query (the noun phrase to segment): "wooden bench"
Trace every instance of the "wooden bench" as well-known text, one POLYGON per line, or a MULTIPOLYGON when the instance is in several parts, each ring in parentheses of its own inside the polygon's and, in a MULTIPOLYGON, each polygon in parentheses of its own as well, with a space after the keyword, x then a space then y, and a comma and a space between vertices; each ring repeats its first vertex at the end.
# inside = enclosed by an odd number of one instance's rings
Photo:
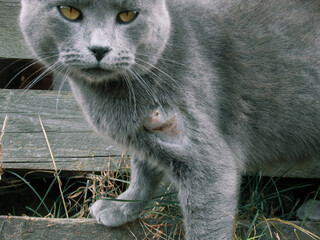
MULTIPOLYGON (((40 170, 45 171, 54 169, 52 158, 49 151, 40 122, 41 120, 51 146, 57 168, 65 172, 98 172, 107 170, 113 171, 112 166, 117 166, 121 158, 127 154, 124 149, 119 148, 115 143, 94 133, 85 121, 81 112, 70 92, 40 91, 31 91, 1 89, 0 94, 0 130, 7 116, 7 120, 0 153, 0 177, 5 170, 20 171, 40 170), (115 164, 107 165, 110 161, 115 164)), ((121 228, 109 229, 97 224, 91 219, 72 220, 68 219, 48 219, 4 216, 0 216, 0 239, 42 239, 49 236, 50 239, 84 239, 92 237, 96 239, 105 239, 109 236, 113 239, 143 239, 145 235, 139 224, 133 225, 127 225, 121 228)), ((0 64, 2 59, 31 59, 32 55, 26 46, 18 27, 18 16, 20 4, 20 0, 0 0, 0 64)), ((282 176, 285 171, 285 177, 314 178, 320 178, 320 163, 301 170, 301 166, 288 166, 280 171, 277 167, 265 171, 265 175, 282 176), (287 168, 293 168, 287 172, 287 168)), ((319 223, 309 223, 311 229, 319 229, 316 234, 320 235, 319 223)), ((123 163, 122 168, 129 167, 128 163, 123 163)))

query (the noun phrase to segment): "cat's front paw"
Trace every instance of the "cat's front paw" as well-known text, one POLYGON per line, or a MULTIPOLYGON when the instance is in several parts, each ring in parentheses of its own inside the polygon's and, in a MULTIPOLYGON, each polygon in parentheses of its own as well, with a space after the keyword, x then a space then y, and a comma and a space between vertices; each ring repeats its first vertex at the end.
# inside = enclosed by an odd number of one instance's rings
POLYGON ((122 225, 126 223, 134 220, 138 218, 139 213, 135 211, 136 210, 132 208, 134 207, 128 203, 124 202, 119 202, 107 200, 98 200, 92 205, 90 209, 90 213, 96 220, 99 223, 109 227, 116 227, 122 225))

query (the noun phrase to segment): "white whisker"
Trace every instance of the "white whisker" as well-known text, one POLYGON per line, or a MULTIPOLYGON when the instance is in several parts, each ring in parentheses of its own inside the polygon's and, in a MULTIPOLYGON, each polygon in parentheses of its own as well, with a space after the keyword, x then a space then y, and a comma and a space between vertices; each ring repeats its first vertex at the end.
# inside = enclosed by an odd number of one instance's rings
MULTIPOLYGON (((163 60, 163 61, 177 65, 184 67, 188 69, 190 69, 190 67, 182 63, 169 59, 163 57, 159 57, 159 60, 163 60)), ((146 57, 150 57, 150 55, 144 54, 137 54, 136 52, 136 55, 146 57)))
POLYGON ((29 64, 26 64, 23 66, 28 65, 25 67, 14 76, 11 79, 4 88, 6 89, 12 82, 15 78, 25 71, 29 68, 37 64, 41 63, 41 61, 55 57, 57 56, 49 56, 51 57, 44 58, 37 61, 35 61, 29 64))
POLYGON ((136 98, 133 86, 132 85, 130 77, 127 72, 125 72, 122 74, 127 86, 129 90, 129 101, 131 106, 132 104, 132 100, 133 102, 133 109, 134 107, 133 113, 133 117, 136 118, 137 114, 136 102, 136 98))
POLYGON ((140 59, 141 58, 136 58, 137 60, 142 62, 142 63, 146 64, 152 68, 155 69, 161 73, 165 76, 169 78, 179 89, 183 91, 183 87, 182 89, 181 87, 175 79, 165 72, 154 65, 140 59))
POLYGON ((153 71, 142 65, 138 63, 137 62, 135 67, 140 68, 140 70, 147 72, 154 76, 158 79, 162 81, 159 84, 159 81, 154 81, 154 83, 158 85, 160 88, 164 90, 168 93, 168 92, 164 87, 163 89, 162 84, 165 83, 165 84, 171 86, 159 76, 153 72, 153 71))
POLYGON ((52 65, 48 68, 40 75, 34 80, 28 84, 25 88, 25 91, 20 95, 22 96, 33 86, 40 81, 40 80, 48 75, 54 71, 58 69, 63 66, 58 62, 52 65))
MULTIPOLYGON (((63 78, 59 87, 57 95, 56 104, 56 115, 58 112, 58 107, 59 99, 63 86, 64 85, 68 78, 69 68, 66 69, 68 70, 66 70, 63 78)), ((59 77, 61 74, 61 70, 59 73, 59 77)), ((62 69, 63 71, 63 68, 62 69)))
MULTIPOLYGON (((38 69, 38 70, 34 72, 30 75, 29 75, 27 79, 23 80, 26 82, 31 79, 32 79, 33 76, 40 72, 45 71, 46 71, 47 67, 45 66, 42 67, 38 69)), ((32 84, 30 82, 28 85, 23 88, 31 88, 33 85, 34 87, 34 83, 31 87, 30 85, 32 84)), ((33 79, 32 83, 34 81, 33 79)))
POLYGON ((132 68, 130 71, 130 73, 134 76, 137 81, 149 96, 152 99, 158 104, 161 105, 160 102, 158 98, 152 89, 147 83, 141 76, 139 73, 132 68))

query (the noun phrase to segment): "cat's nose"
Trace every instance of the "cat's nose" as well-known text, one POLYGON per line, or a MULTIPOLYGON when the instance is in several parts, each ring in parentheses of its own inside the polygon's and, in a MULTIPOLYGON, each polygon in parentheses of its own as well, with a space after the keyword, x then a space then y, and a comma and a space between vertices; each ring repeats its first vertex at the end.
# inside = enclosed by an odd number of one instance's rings
POLYGON ((92 46, 94 47, 89 47, 89 49, 93 54, 99 63, 103 58, 104 58, 106 54, 110 52, 112 49, 109 47, 104 47, 96 46, 92 46))

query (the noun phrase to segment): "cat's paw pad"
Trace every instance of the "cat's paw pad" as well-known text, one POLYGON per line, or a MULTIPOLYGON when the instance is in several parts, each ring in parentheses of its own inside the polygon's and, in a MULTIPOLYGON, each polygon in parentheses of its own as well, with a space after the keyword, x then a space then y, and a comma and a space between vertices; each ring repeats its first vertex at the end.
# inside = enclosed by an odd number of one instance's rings
POLYGON ((130 205, 124 202, 117 202, 102 200, 98 200, 92 205, 90 209, 90 213, 96 220, 99 223, 109 227, 116 227, 122 225, 126 223, 134 220, 138 217, 138 213, 133 213, 133 209, 130 209, 130 205))

